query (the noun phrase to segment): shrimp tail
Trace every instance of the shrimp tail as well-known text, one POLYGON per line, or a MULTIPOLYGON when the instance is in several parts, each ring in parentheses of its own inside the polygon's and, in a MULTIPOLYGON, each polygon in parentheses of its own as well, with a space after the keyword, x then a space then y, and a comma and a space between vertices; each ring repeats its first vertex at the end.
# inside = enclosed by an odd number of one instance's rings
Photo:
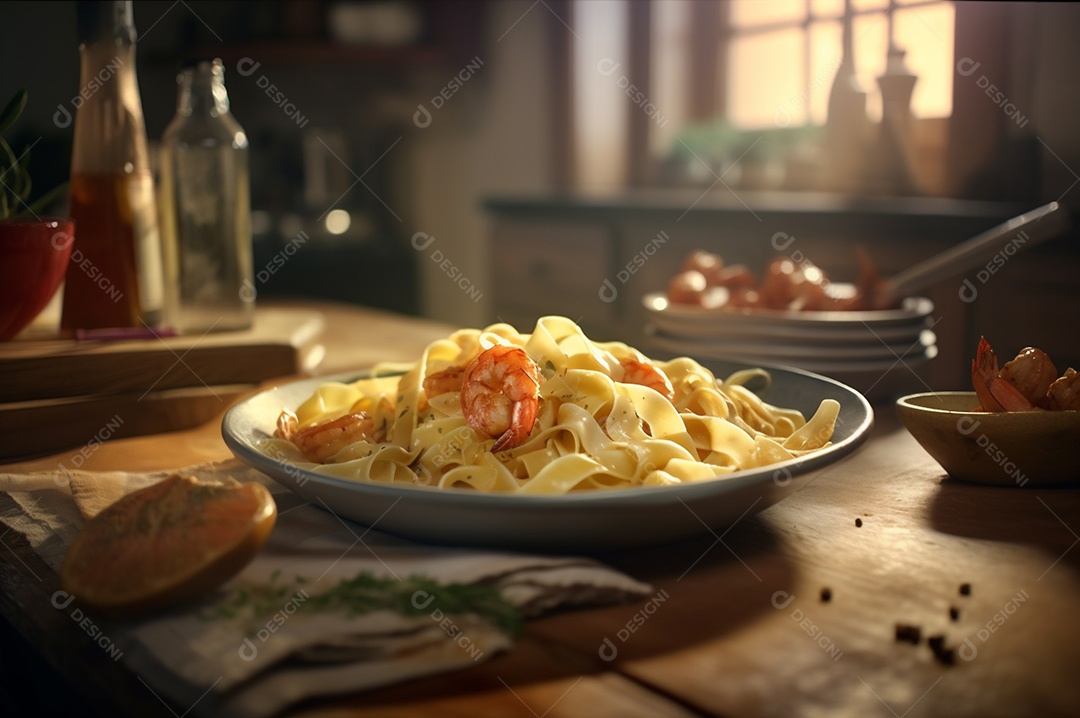
POLYGON ((512 410, 510 426, 495 442, 490 449, 494 453, 517 447, 527 440, 535 423, 538 405, 535 400, 516 401, 512 406, 512 410))
POLYGON ((972 383, 983 410, 991 412, 1010 411, 1032 411, 1037 409, 1019 390, 1008 381, 1000 376, 997 357, 985 337, 980 337, 976 357, 972 362, 972 383))

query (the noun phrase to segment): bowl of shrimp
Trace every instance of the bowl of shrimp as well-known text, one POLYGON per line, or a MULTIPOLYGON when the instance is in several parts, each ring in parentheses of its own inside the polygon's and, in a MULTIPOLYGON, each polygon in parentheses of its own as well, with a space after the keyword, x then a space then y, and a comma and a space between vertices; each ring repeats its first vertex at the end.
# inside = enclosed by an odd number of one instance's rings
POLYGON ((1080 483, 1080 374, 1071 367, 1060 373, 1045 352, 1033 347, 1026 347, 1013 359, 1001 366, 990 344, 982 338, 972 365, 972 391, 928 392, 901 397, 896 404, 899 417, 910 433, 952 478, 975 483, 1022 487, 1080 483))

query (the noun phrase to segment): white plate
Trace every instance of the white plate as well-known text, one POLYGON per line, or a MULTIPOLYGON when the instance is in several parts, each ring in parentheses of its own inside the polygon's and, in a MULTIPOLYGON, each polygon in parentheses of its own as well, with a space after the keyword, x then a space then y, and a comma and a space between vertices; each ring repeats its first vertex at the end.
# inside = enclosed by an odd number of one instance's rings
POLYGON ((921 355, 937 342, 933 331, 925 330, 900 342, 886 342, 875 337, 864 343, 833 344, 826 342, 805 343, 797 339, 778 340, 734 337, 709 340, 695 337, 673 336, 647 324, 645 333, 656 346, 694 356, 718 357, 794 365, 805 368, 803 362, 814 362, 826 365, 843 362, 892 361, 896 359, 921 355))
POLYGON ((658 312, 648 313, 648 322, 668 335, 697 340, 721 340, 771 342, 796 342, 802 345, 815 345, 828 346, 879 343, 883 341, 891 343, 913 342, 919 338, 920 334, 931 326, 929 317, 920 317, 908 323, 897 325, 864 324, 813 325, 718 321, 705 322, 698 319, 689 320, 658 312))
POLYGON ((685 355, 702 361, 715 360, 737 360, 745 363, 778 365, 829 375, 838 372, 886 372, 896 367, 901 361, 910 364, 920 364, 938 355, 936 345, 911 347, 911 351, 899 356, 891 354, 884 359, 847 359, 826 357, 822 358, 793 355, 789 353, 778 355, 765 352, 739 352, 735 346, 720 347, 712 344, 696 343, 654 335, 648 340, 652 346, 672 355, 685 355))
MULTIPOLYGON (((795 408, 810 417, 822 399, 835 398, 841 406, 831 446, 813 454, 766 468, 741 471, 718 479, 677 486, 586 492, 556 497, 486 494, 464 489, 445 490, 431 487, 388 485, 346 480, 310 472, 262 452, 259 443, 271 434, 282 408, 294 409, 325 380, 351 381, 358 375, 315 378, 273 388, 238 403, 225 414, 222 427, 224 441, 238 458, 262 471, 311 502, 338 515, 404 538, 433 543, 583 553, 660 544, 718 530, 770 505, 803 486, 817 472, 851 453, 868 438, 874 415, 865 398, 849 387, 827 378, 793 370, 772 368, 772 385, 761 395, 772 404, 795 408)), ((721 378, 748 365, 729 362, 711 362, 707 364, 721 378)))
POLYGON ((670 322, 689 329, 695 326, 699 328, 723 326, 761 326, 765 324, 787 328, 836 328, 895 327, 922 324, 933 311, 933 303, 928 298, 914 297, 905 299, 899 309, 859 311, 785 311, 765 309, 735 308, 706 309, 699 307, 671 304, 663 292, 652 292, 643 297, 644 305, 654 322, 670 322))

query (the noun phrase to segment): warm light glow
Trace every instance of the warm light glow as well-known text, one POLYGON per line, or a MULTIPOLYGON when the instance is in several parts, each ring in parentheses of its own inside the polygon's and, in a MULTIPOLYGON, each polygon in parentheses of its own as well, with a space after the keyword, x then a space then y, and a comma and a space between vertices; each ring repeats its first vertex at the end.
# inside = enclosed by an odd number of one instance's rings
POLYGON ((853 21, 853 37, 857 72, 862 88, 868 93, 867 116, 873 122, 879 122, 882 115, 881 96, 876 78, 884 73, 887 59, 888 37, 886 16, 882 14, 858 16, 853 21))
POLYGON ((909 68, 919 79, 915 87, 912 103, 913 114, 917 117, 950 117, 952 110, 952 98, 954 71, 954 44, 955 8, 951 3, 931 6, 897 9, 894 16, 894 26, 898 45, 908 50, 906 61, 909 68))
MULTIPOLYGON (((746 34, 737 31, 731 40, 728 80, 728 120, 742 129, 776 127, 779 119, 791 126, 825 124, 828 96, 842 55, 840 13, 844 4, 838 0, 816 0, 810 5, 815 18, 804 33, 805 0, 733 0, 732 23, 737 30, 750 29, 746 34)), ((950 117, 952 109, 953 47, 955 8, 950 2, 911 6, 893 5, 893 38, 896 45, 906 51, 905 65, 918 77, 911 103, 912 114, 919 118, 950 117)), ((874 122, 880 121, 882 108, 877 78, 885 71, 889 39, 886 9, 890 7, 888 0, 856 0, 852 8, 863 13, 855 16, 853 24, 854 59, 859 83, 867 93, 867 117, 874 122)))
POLYGON ((349 228, 351 224, 351 216, 347 211, 340 209, 334 209, 327 214, 325 220, 325 225, 326 229, 330 234, 339 235, 344 234, 349 228))
POLYGON ((576 44, 573 56, 574 90, 573 94, 576 177, 581 188, 600 189, 621 186, 626 173, 627 106, 630 100, 625 92, 633 81, 628 76, 626 39, 628 23, 628 9, 625 0, 592 0, 573 4, 572 25, 576 44))
POLYGON ((688 72, 689 58, 686 51, 689 41, 692 5, 697 0, 654 0, 653 7, 652 46, 655 51, 650 85, 655 104, 661 116, 660 120, 649 123, 650 153, 656 156, 664 156, 670 152, 679 134, 686 122, 686 110, 689 104, 686 76, 688 72))
POLYGON ((754 27, 782 22, 788 23, 800 21, 805 13, 805 2, 801 0, 773 0, 766 2, 759 0, 753 0, 749 2, 739 1, 734 2, 731 7, 731 24, 735 27, 754 27))
POLYGON ((802 99, 804 90, 802 75, 804 38, 800 29, 794 27, 778 31, 733 38, 731 45, 732 61, 728 75, 729 81, 728 107, 730 123, 743 127, 773 127, 778 112, 782 114, 781 124, 788 121, 793 126, 805 124, 806 104, 802 99), (790 121, 782 113, 790 114, 790 121))

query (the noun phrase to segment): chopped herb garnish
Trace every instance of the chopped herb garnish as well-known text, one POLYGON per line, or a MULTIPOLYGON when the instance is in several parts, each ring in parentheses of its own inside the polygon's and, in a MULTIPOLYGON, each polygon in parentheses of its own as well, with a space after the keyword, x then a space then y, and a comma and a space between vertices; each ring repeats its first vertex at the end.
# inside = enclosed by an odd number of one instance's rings
POLYGON ((290 583, 279 581, 280 571, 274 571, 268 583, 244 586, 235 590, 202 618, 234 618, 242 614, 254 621, 273 615, 291 601, 297 601, 297 609, 360 615, 382 610, 391 610, 406 616, 431 615, 437 610, 446 615, 472 614, 499 627, 514 637, 521 633, 522 619, 516 607, 506 601, 496 587, 484 584, 441 583, 428 577, 416 575, 403 579, 377 577, 365 572, 341 581, 330 589, 317 593, 301 587, 309 582, 299 575, 290 583))

